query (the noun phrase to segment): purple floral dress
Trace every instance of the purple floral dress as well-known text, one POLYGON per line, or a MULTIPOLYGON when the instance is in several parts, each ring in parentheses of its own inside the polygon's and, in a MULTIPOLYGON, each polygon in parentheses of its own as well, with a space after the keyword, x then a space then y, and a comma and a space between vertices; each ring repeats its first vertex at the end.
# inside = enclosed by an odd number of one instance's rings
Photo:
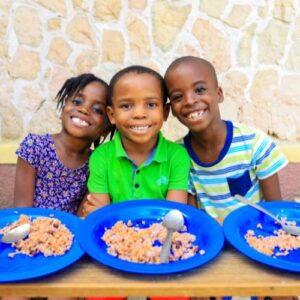
POLYGON ((72 213, 76 213, 79 206, 80 202, 87 191, 86 183, 89 174, 88 161, 82 166, 76 169, 70 169, 64 166, 57 156, 53 139, 50 134, 42 135, 29 134, 22 142, 16 154, 36 169, 35 188, 33 206, 41 208, 49 208, 66 211, 72 213))

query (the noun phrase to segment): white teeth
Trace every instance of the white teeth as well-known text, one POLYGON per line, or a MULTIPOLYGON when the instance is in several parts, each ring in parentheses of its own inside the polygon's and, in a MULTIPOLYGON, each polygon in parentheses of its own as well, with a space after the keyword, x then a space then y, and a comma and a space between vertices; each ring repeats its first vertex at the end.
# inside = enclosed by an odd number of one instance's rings
POLYGON ((88 127, 89 125, 87 122, 77 117, 72 117, 73 124, 74 123, 77 125, 84 127, 88 127))
POLYGON ((189 114, 188 116, 187 114, 187 118, 193 120, 201 119, 204 114, 204 110, 199 111, 195 112, 189 114))
POLYGON ((136 132, 143 133, 141 132, 146 132, 149 128, 150 126, 148 125, 146 126, 130 126, 131 130, 135 131, 136 132))

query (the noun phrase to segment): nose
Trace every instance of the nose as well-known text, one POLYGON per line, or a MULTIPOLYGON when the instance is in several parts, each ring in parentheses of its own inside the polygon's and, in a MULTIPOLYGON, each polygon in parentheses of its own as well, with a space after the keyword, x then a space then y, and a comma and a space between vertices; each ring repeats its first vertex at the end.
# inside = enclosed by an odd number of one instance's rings
POLYGON ((87 107, 83 105, 79 107, 78 110, 80 112, 85 115, 89 115, 90 113, 90 109, 87 107))
POLYGON ((146 118, 147 114, 146 109, 145 107, 141 105, 142 106, 136 106, 133 110, 133 117, 139 119, 141 119, 146 118))
POLYGON ((192 105, 198 101, 197 95, 193 94, 195 93, 189 92, 191 93, 187 93, 185 96, 185 103, 188 105, 192 105))

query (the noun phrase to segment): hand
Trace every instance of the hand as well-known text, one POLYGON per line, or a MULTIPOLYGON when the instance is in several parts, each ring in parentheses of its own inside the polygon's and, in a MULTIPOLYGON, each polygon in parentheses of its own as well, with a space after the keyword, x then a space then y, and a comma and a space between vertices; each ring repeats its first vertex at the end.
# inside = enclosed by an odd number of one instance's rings
POLYGON ((84 199, 80 207, 79 212, 79 216, 81 217, 85 217, 89 214, 96 210, 98 208, 99 208, 97 204, 96 198, 94 197, 90 194, 88 194, 84 199))
POLYGON ((85 217, 89 214, 98 209, 106 205, 110 204, 110 199, 108 194, 87 194, 82 202, 80 206, 77 214, 81 217, 85 217))

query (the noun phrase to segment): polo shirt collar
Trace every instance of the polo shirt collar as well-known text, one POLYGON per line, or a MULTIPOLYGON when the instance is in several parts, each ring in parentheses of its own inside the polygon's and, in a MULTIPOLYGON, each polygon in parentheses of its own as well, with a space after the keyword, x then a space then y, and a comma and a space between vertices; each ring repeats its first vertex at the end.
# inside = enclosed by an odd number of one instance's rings
MULTIPOLYGON (((161 132, 159 132, 158 137, 158 145, 157 143, 155 154, 152 161, 163 162, 167 160, 166 153, 166 140, 161 132)), ((128 156, 122 144, 121 135, 119 131, 118 130, 115 134, 114 138, 116 154, 117 157, 124 157, 128 158, 128 156)))
POLYGON ((115 135, 114 136, 115 149, 116 153, 115 151, 117 157, 126 157, 126 158, 128 157, 126 152, 122 144, 121 135, 119 131, 116 131, 115 135))
POLYGON ((167 160, 167 151, 166 146, 167 148, 166 141, 166 140, 163 135, 162 132, 159 132, 158 139, 158 143, 156 147, 156 151, 154 156, 153 161, 162 162, 168 161, 167 160))

